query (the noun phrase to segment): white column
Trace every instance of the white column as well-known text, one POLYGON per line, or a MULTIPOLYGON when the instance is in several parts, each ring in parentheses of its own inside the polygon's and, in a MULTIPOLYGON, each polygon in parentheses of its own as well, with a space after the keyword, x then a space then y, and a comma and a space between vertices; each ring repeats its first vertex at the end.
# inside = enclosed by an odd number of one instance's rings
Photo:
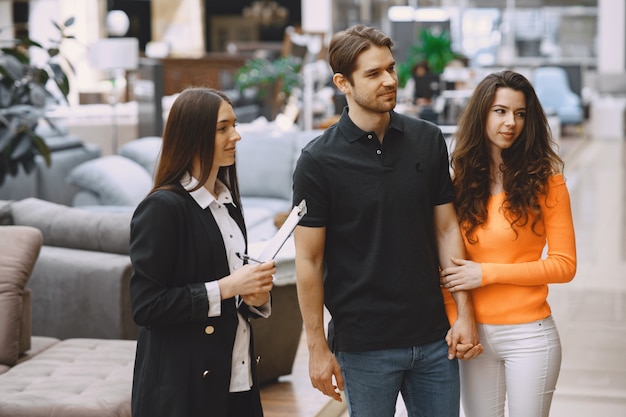
POLYGON ((14 34, 12 16, 12 10, 13 10, 11 2, 0 1, 0 29, 2 29, 0 32, 0 41, 5 40, 10 40, 14 38, 14 34))
POLYGON ((301 0, 302 30, 309 32, 321 32, 329 36, 332 34, 332 0, 301 0))
POLYGON ((205 31, 204 20, 204 2, 200 0, 151 0, 152 27, 152 40, 164 42, 170 46, 170 54, 184 56, 201 56, 205 54, 205 48, 204 35, 205 31))
MULTIPOLYGON (((624 1, 606 0, 598 0, 598 17, 597 26, 598 30, 597 43, 597 75, 608 74, 616 75, 626 73, 626 6, 624 1)), ((594 98, 591 104, 590 111, 591 130, 595 139, 623 140, 626 120, 626 99, 609 95, 594 98)))
MULTIPOLYGON (((332 35, 332 0, 301 0, 302 29, 306 32, 310 32, 323 33, 325 46, 327 46, 332 35)), ((313 81, 318 67, 314 64, 307 64, 302 70, 303 80, 304 78, 302 119, 304 131, 312 128, 313 124, 313 117, 312 113, 313 101, 313 81)))
POLYGON ((598 52, 597 63, 598 73, 607 73, 624 72, 626 68, 626 2, 622 1, 608 0, 598 0, 598 20, 597 24, 598 32, 597 44, 598 52))
MULTIPOLYGON (((106 13, 106 0, 31 0, 29 10, 29 37, 46 47, 50 46, 50 39, 58 39, 58 32, 52 22, 63 24, 70 16, 75 18, 74 24, 68 29, 68 33, 74 35, 76 39, 66 40, 62 46, 61 53, 72 65, 77 70, 74 74, 66 67, 66 72, 70 80, 71 91, 68 99, 71 104, 78 104, 78 92, 98 81, 98 74, 90 65, 88 61, 88 51, 89 45, 99 38, 103 29, 103 13, 106 13)), ((47 52, 31 48, 31 61, 40 63, 48 58, 47 52)))
POLYGON ((516 23, 515 18, 516 4, 516 0, 506 0, 506 11, 507 19, 503 26, 503 42, 498 51, 498 60, 500 65, 508 66, 514 63, 516 58, 515 37, 515 31, 516 23))

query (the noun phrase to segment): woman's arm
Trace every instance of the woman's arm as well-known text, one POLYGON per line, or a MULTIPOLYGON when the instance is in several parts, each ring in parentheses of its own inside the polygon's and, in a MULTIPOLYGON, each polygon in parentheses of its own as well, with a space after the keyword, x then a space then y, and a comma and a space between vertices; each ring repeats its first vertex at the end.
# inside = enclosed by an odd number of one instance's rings
MULTIPOLYGON (((570 282, 576 273, 576 246, 569 194, 562 176, 557 176, 551 183, 546 198, 540 197, 548 249, 545 258, 524 262, 494 263, 488 262, 478 263, 457 258, 453 259, 455 266, 442 270, 441 277, 442 285, 452 292, 471 289, 486 285, 497 283, 530 286, 570 282)), ((504 246, 500 249, 506 251, 508 247, 504 246)))
MULTIPOLYGON (((459 291, 452 294, 458 311, 458 317, 446 337, 449 347, 449 358, 458 357, 464 359, 469 359, 479 355, 483 349, 479 342, 479 337, 474 318, 472 301, 468 291, 459 291)), ((434 221, 435 235, 437 242, 440 265, 442 269, 453 265, 451 259, 455 257, 461 257, 465 255, 464 247, 454 207, 452 203, 434 206, 434 221)))

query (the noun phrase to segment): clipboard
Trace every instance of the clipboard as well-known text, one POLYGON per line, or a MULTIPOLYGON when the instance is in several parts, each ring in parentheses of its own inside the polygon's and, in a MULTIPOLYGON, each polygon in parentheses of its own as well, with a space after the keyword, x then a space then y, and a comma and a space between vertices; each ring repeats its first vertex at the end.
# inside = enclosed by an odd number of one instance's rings
POLYGON ((299 222, 307 212, 306 201, 302 200, 297 206, 294 206, 287 218, 283 224, 271 240, 267 244, 260 254, 257 259, 264 262, 274 259, 299 222))

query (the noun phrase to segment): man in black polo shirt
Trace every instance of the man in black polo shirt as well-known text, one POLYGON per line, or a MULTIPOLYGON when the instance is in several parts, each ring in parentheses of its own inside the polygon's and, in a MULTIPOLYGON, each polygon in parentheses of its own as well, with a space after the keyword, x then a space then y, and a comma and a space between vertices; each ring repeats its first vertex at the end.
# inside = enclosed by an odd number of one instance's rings
POLYGON ((451 329, 445 312, 439 281, 439 267, 451 266, 451 256, 463 258, 464 250, 454 208, 446 145, 440 129, 434 124, 395 113, 397 78, 391 40, 378 29, 358 25, 333 36, 329 49, 329 61, 334 73, 333 82, 346 96, 348 104, 339 121, 303 149, 294 174, 294 203, 306 198, 308 212, 295 231, 298 292, 310 356, 310 375, 313 386, 330 397, 341 401, 339 391, 344 391, 351 416, 393 417, 398 395, 401 391, 409 416, 450 417, 459 415, 459 382, 457 358, 470 359, 481 352, 468 293, 453 293, 462 316, 451 329), (324 331, 323 310, 324 303, 332 315, 327 342, 324 331))

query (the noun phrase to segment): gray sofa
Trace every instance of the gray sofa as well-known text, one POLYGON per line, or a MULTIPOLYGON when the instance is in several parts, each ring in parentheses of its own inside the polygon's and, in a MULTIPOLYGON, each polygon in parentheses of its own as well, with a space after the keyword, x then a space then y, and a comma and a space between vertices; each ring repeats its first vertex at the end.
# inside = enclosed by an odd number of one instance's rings
POLYGON ((17 200, 30 197, 34 197, 61 204, 71 205, 75 194, 78 190, 77 186, 66 183, 66 177, 74 168, 84 162, 95 159, 101 156, 101 149, 95 145, 83 143, 79 137, 71 135, 59 135, 49 131, 40 132, 50 149, 51 165, 47 166, 43 157, 38 154, 35 159, 35 169, 27 174, 21 167, 16 177, 7 177, 0 187, 0 200, 17 200))
MULTIPOLYGON (((135 339, 137 328, 132 319, 129 296, 129 284, 132 268, 128 251, 131 212, 97 211, 65 206, 33 198, 18 201, 0 201, 0 224, 7 224, 33 227, 42 231, 43 245, 27 286, 32 293, 32 334, 59 339, 90 338, 95 339, 135 339)), ((302 323, 297 298, 293 257, 282 257, 277 260, 276 282, 273 292, 273 313, 269 319, 253 320, 256 352, 260 359, 257 367, 260 383, 267 383, 291 372, 302 328, 302 323)))
MULTIPOLYGON (((322 132, 318 130, 302 131, 295 129, 284 131, 270 123, 266 125, 247 124, 238 127, 243 139, 237 143, 237 164, 239 184, 248 231, 249 241, 253 242, 270 238, 276 231, 274 223, 275 216, 291 209, 292 181, 292 173, 301 149, 306 143, 322 132)), ((77 166, 68 173, 67 182, 78 189, 72 201, 72 205, 98 211, 132 211, 151 189, 155 166, 159 157, 161 138, 150 136, 132 141, 122 146, 117 155, 110 155, 87 161, 77 166)))
POLYGON ((31 336, 31 290, 26 285, 42 245, 43 236, 40 230, 26 226, 0 226, 0 417, 48 417, 53 416, 76 417, 130 417, 130 395, 136 342, 127 340, 79 339, 60 340, 53 337, 31 336))
MULTIPOLYGON (((34 334, 62 339, 75 338, 135 339, 137 330, 131 316, 128 289, 132 268, 128 252, 130 218, 134 209, 150 190, 153 173, 160 149, 160 137, 148 137, 135 140, 121 147, 118 154, 91 159, 71 168, 66 181, 77 190, 72 197, 72 207, 32 198, 0 203, 0 224, 12 224, 36 227, 43 232, 44 244, 28 285, 33 293, 32 324, 34 334)), ((276 232, 275 216, 290 209, 292 172, 301 147, 320 132, 283 131, 274 127, 247 125, 239 128, 243 138, 237 145, 238 173, 250 246, 260 246, 276 232)), ((259 379, 263 384, 290 373, 302 330, 302 321, 297 300, 293 254, 285 251, 277 260, 276 284, 273 291, 273 315, 268 319, 253 321, 256 352, 260 359, 258 366, 259 379)))
POLYGON ((128 254, 130 213, 116 213, 94 212, 69 207, 34 198, 4 203, 5 223, 34 227, 42 232, 44 242, 28 285, 33 292, 33 331, 35 335, 55 337, 62 339, 76 337, 115 339, 134 339, 137 331, 131 316, 128 289, 132 268, 128 254))

